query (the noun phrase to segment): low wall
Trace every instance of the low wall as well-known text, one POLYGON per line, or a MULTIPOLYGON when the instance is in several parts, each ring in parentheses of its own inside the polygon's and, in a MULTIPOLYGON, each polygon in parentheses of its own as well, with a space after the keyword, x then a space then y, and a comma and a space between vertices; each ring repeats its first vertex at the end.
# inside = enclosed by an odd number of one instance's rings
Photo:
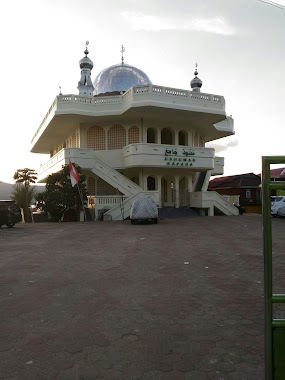
POLYGON ((243 206, 244 210, 245 208, 245 213, 251 213, 262 214, 262 206, 260 205, 250 205, 248 206, 243 206))

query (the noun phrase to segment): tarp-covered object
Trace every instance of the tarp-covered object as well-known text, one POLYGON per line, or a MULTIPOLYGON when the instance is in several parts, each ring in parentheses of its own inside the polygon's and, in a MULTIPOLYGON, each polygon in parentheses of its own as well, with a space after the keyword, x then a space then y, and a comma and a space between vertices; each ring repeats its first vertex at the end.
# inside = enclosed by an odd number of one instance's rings
POLYGON ((154 219, 158 218, 158 209, 156 203, 150 198, 137 198, 133 203, 131 209, 130 215, 130 219, 135 220, 139 220, 154 219))

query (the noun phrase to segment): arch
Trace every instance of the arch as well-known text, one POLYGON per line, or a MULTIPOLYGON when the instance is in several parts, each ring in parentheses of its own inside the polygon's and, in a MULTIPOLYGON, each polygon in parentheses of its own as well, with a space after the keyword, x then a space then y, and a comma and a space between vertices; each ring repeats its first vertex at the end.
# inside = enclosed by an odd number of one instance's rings
POLYGON ((180 145, 184 145, 184 146, 188 145, 187 142, 187 136, 186 132, 182 131, 179 131, 178 136, 178 144, 180 145))
POLYGON ((148 176, 147 179, 147 190, 152 191, 152 190, 156 190, 156 178, 151 176, 148 176))
POLYGON ((199 145, 199 136, 197 132, 193 132, 193 146, 198 147, 199 145))
POLYGON ((106 149, 105 140, 105 132, 103 128, 99 126, 91 126, 87 131, 87 148, 98 150, 104 150, 106 149))
POLYGON ((174 205, 174 178, 169 176, 166 176, 161 178, 161 205, 164 206, 169 206, 173 207, 174 205))
POLYGON ((73 133, 71 139, 71 147, 74 148, 76 147, 76 135, 77 134, 73 133))
POLYGON ((147 143, 156 143, 157 141, 157 134, 156 130, 152 128, 148 128, 147 131, 147 143))
POLYGON ((107 140, 108 150, 121 149, 125 146, 126 146, 126 132, 125 128, 121 125, 112 125, 114 126, 110 127, 107 133, 107 140))
POLYGON ((174 137, 174 135, 172 131, 168 128, 163 128, 161 131, 161 144, 173 145, 174 137))
POLYGON ((134 144, 139 143, 139 128, 135 126, 131 126, 133 127, 129 128, 128 133, 128 144, 134 144))

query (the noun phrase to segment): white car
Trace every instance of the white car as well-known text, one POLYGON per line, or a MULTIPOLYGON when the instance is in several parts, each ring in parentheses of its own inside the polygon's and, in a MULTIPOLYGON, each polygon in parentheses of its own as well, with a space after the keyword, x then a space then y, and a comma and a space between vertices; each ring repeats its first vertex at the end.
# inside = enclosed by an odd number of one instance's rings
POLYGON ((285 196, 272 196, 271 199, 271 214, 273 217, 277 216, 278 210, 284 206, 285 206, 285 196))
POLYGON ((157 205, 153 200, 153 199, 149 197, 147 198, 139 198, 134 201, 131 207, 130 216, 131 223, 134 224, 137 222, 151 221, 155 224, 159 223, 158 222, 158 209, 157 205))
POLYGON ((285 217, 285 206, 283 206, 279 208, 277 212, 277 217, 285 217))

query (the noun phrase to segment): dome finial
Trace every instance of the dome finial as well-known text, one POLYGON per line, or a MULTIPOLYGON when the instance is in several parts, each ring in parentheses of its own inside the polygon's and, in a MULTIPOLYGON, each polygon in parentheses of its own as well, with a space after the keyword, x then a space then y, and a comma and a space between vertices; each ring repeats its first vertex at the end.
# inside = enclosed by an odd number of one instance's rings
POLYGON ((61 86, 59 86, 59 91, 60 89, 59 94, 60 95, 62 95, 61 86))
POLYGON ((124 64, 124 58, 123 53, 124 55, 125 49, 123 45, 122 44, 120 52, 122 53, 122 58, 121 56, 122 64, 124 64))
POLYGON ((203 83, 201 79, 197 77, 198 73, 197 69, 198 65, 196 62, 195 66, 195 70, 194 73, 195 77, 191 80, 190 84, 192 91, 196 92, 200 92, 200 90, 202 86, 203 83))
POLYGON ((89 53, 88 49, 89 41, 86 41, 86 47, 84 53, 86 57, 87 57, 87 56, 89 53))

